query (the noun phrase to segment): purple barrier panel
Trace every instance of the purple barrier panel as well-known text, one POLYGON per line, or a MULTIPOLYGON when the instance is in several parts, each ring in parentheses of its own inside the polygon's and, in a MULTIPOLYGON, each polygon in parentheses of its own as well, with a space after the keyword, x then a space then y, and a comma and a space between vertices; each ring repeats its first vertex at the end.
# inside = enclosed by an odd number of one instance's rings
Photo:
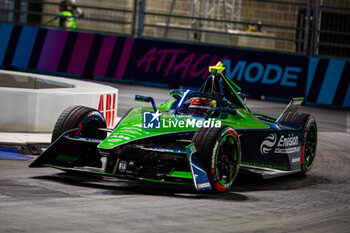
POLYGON ((125 42, 117 68, 116 72, 114 77, 117 79, 123 79, 126 68, 129 61, 130 55, 132 51, 134 42, 134 38, 127 38, 125 42))
POLYGON ((78 74, 82 74, 84 70, 90 51, 93 41, 95 34, 89 33, 78 33, 77 39, 76 39, 72 55, 71 54, 70 60, 67 71, 67 73, 78 74))
POLYGON ((42 49, 40 57, 38 62, 37 69, 42 70, 52 71, 56 71, 58 67, 68 35, 68 31, 54 30, 49 30, 47 34, 46 33, 46 38, 42 49))
POLYGON ((117 36, 113 36, 105 35, 99 53, 93 72, 93 75, 96 76, 104 77, 105 76, 109 61, 111 57, 113 50, 115 44, 117 40, 117 36))
POLYGON ((96 76, 104 78, 120 79, 132 79, 131 74, 127 70, 127 66, 134 49, 134 38, 130 37, 111 35, 107 35, 55 29, 45 29, 38 27, 32 27, 20 25, 13 26, 12 24, 0 24, 0 31, 3 32, 0 36, 0 41, 4 42, 0 48, 0 57, 3 61, 0 65, 7 67, 17 67, 23 69, 37 70, 71 75, 96 76), (25 38, 31 38, 27 41, 25 38))

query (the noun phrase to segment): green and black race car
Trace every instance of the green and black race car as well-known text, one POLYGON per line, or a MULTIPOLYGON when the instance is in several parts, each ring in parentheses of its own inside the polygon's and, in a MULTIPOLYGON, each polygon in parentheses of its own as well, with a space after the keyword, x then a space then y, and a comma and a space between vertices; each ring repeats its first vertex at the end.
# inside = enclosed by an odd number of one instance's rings
POLYGON ((208 67, 211 73, 199 91, 187 90, 170 90, 171 101, 157 107, 151 97, 135 96, 136 101, 150 102, 152 107, 131 109, 120 121, 114 129, 108 129, 102 114, 96 110, 82 106, 73 106, 66 109, 57 120, 52 136, 52 144, 29 167, 51 167, 71 172, 84 173, 157 182, 193 185, 198 191, 209 189, 221 192, 229 190, 240 170, 259 174, 266 178, 295 173, 305 174, 311 169, 316 155, 317 129, 315 118, 309 114, 297 112, 304 99, 300 98, 293 99, 282 114, 277 118, 251 112, 245 103, 240 92, 240 88, 222 73, 223 68, 220 62, 215 66, 208 67))

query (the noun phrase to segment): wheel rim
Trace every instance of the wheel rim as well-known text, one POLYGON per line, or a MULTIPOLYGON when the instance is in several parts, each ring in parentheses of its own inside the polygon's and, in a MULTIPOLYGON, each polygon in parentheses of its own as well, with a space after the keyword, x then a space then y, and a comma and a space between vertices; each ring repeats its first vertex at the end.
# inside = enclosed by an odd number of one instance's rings
POLYGON ((218 149, 216 153, 216 164, 215 168, 216 168, 217 179, 221 185, 226 186, 231 185, 234 180, 238 170, 240 153, 237 140, 232 134, 226 134, 220 142, 218 149))
POLYGON ((107 133, 103 131, 99 131, 96 129, 101 128, 106 128, 106 124, 103 115, 100 113, 95 111, 91 113, 81 122, 80 126, 81 128, 78 132, 78 133, 77 137, 79 135, 86 137, 92 137, 98 139, 105 139, 107 135, 107 133))
POLYGON ((315 126, 313 125, 312 124, 307 132, 305 142, 305 152, 304 159, 305 157, 304 165, 306 169, 307 170, 308 170, 312 167, 314 159, 316 154, 317 136, 317 131, 315 126))

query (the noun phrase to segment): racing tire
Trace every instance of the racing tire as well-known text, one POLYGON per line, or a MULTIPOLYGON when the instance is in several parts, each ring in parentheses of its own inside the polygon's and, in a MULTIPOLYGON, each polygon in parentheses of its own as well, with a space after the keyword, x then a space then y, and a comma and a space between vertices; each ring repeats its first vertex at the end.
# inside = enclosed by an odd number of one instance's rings
MULTIPOLYGON (((87 138, 100 139, 105 139, 108 133, 97 129, 100 128, 106 128, 106 123, 104 118, 102 114, 98 111, 92 108, 87 107, 83 106, 70 106, 62 112, 57 121, 54 128, 51 139, 52 143, 56 141, 62 134, 68 130, 75 129, 79 129, 74 132, 74 136, 78 136, 87 138)), ((102 166, 101 156, 99 153, 95 144, 92 145, 84 143, 72 141, 66 141, 64 147, 64 154, 77 156, 79 162, 74 165, 79 166, 88 166, 101 168, 102 166)))
POLYGON ((220 128, 202 128, 197 130, 192 139, 198 152, 198 156, 205 169, 212 187, 215 192, 225 192, 231 187, 238 174, 241 156, 241 148, 239 139, 237 133, 233 128, 224 125, 220 128))
POLYGON ((57 121, 53 130, 51 141, 52 142, 56 141, 65 131, 72 129, 79 128, 75 135, 76 136, 88 137, 98 139, 102 139, 106 138, 107 134, 106 132, 102 132, 97 130, 99 128, 106 128, 106 123, 104 118, 102 114, 98 111, 92 108, 87 107, 83 106, 70 106, 62 112, 57 121))
POLYGON ((315 118, 310 114, 306 113, 298 113, 294 118, 291 123, 296 123, 301 125, 303 134, 302 135, 301 161, 301 176, 305 176, 307 172, 309 172, 313 166, 316 155, 317 141, 317 126, 315 118))

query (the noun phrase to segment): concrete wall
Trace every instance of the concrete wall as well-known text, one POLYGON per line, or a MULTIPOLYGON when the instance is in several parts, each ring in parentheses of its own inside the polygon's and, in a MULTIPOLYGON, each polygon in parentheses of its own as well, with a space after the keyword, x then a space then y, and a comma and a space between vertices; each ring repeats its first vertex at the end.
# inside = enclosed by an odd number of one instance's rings
POLYGON ((12 84, 10 85, 0 85, 0 107, 1 111, 0 118, 0 131, 5 132, 51 132, 60 114, 68 107, 74 105, 81 105, 91 107, 98 110, 105 116, 106 122, 108 127, 114 127, 116 123, 117 112, 118 90, 109 86, 58 77, 31 74, 29 79, 27 73, 0 70, 0 80, 7 79, 3 84, 12 84), (38 78, 40 83, 47 83, 44 85, 34 85, 38 78), (9 77, 13 77, 12 81, 9 77))

